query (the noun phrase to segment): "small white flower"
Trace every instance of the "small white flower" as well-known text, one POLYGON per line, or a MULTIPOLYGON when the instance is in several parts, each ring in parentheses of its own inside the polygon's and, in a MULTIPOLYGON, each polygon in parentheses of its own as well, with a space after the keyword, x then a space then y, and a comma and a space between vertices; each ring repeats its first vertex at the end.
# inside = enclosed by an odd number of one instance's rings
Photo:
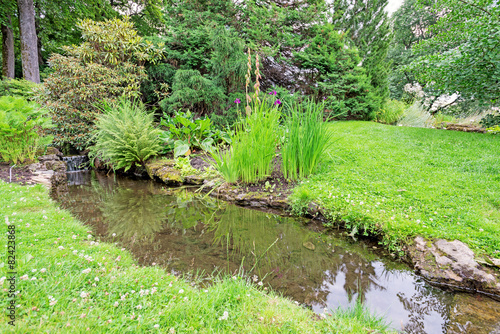
POLYGON ((157 328, 161 327, 158 325, 160 324, 156 324, 152 327, 157 328))
POLYGON ((142 309, 142 306, 141 305, 137 305, 136 308, 137 309, 142 309))
POLYGON ((27 222, 26 227, 30 227, 30 224, 28 223, 27 222))
POLYGON ((113 233, 112 236, 115 237, 116 235, 116 233, 113 233))
POLYGON ((257 283, 259 284, 257 285, 262 286, 263 284, 263 282, 261 281, 257 283))
POLYGON ((184 293, 184 291, 185 290, 181 289, 179 291, 180 294, 184 293))
POLYGON ((208 293, 208 290, 204 290, 205 293, 208 293))
POLYGON ((48 270, 46 268, 42 268, 40 271, 42 273, 44 273, 48 270))
POLYGON ((228 318, 228 311, 224 311, 223 316, 219 317, 219 319, 220 321, 225 320, 229 319, 228 318))
POLYGON ((86 268, 88 269, 82 270, 83 275, 84 274, 87 274, 91 272, 91 268, 86 268))
POLYGON ((32 269, 32 271, 33 273, 37 271, 37 269, 32 269))
POLYGON ((59 250, 63 250, 65 248, 63 246, 59 246, 58 248, 59 250))
POLYGON ((36 277, 32 277, 31 279, 32 281, 36 281, 38 279, 36 277))
POLYGON ((83 291, 80 293, 80 297, 82 298, 86 298, 89 297, 89 293, 87 293, 83 291))
POLYGON ((57 302, 56 300, 52 300, 49 304, 51 306, 55 305, 57 302))
POLYGON ((119 305, 120 304, 116 301, 114 304, 114 307, 118 307, 119 305))
POLYGON ((99 278, 97 276, 93 279, 96 281, 99 281, 99 278))
POLYGON ((29 279, 28 275, 24 275, 20 277, 20 280, 28 280, 29 279))
POLYGON ((86 237, 89 239, 93 238, 92 237, 92 235, 90 234, 86 237))
POLYGON ((74 235, 73 234, 72 239, 76 239, 77 237, 78 236, 74 235))

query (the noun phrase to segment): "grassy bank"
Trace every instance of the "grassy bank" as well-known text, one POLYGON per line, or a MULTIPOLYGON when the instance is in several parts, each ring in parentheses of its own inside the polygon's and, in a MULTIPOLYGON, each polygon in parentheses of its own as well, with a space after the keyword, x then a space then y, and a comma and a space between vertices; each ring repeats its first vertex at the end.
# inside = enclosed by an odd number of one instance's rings
POLYGON ((237 277, 219 280, 207 289, 199 289, 157 267, 138 267, 128 252, 113 245, 96 242, 90 231, 67 212, 58 208, 48 197, 47 192, 42 186, 26 187, 0 182, 1 233, 0 246, 5 250, 11 226, 15 226, 17 286, 15 328, 8 325, 7 308, 10 304, 8 273, 10 269, 5 251, 0 262, 0 289, 2 289, 0 325, 0 332, 36 333, 43 332, 56 333, 60 332, 125 333, 163 332, 170 333, 363 333, 368 331, 385 332, 385 327, 382 321, 369 315, 367 311, 359 307, 348 311, 337 311, 321 320, 309 310, 299 307, 291 301, 276 295, 237 277))
POLYGON ((291 199, 295 210, 299 212, 312 200, 320 205, 332 221, 342 221, 355 231, 368 230, 382 232, 386 245, 395 250, 416 235, 463 241, 478 253, 486 253, 500 259, 500 136, 418 128, 397 127, 365 122, 339 122, 329 125, 334 137, 325 161, 318 173, 297 187, 291 199))

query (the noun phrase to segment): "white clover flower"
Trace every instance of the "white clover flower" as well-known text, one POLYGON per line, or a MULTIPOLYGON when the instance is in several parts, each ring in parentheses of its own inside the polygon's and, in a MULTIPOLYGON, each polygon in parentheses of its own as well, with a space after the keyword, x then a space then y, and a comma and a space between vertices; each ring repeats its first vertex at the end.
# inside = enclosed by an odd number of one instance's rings
POLYGON ((86 237, 89 239, 93 238, 92 237, 92 235, 90 234, 86 237))
POLYGON ((36 281, 38 279, 36 277, 32 277, 31 279, 32 281, 36 281))
POLYGON ((156 324, 152 327, 157 328, 161 327, 158 325, 160 324, 156 324))
POLYGON ((40 271, 42 273, 44 273, 48 270, 46 268, 42 268, 40 271))
POLYGON ((24 275, 20 277, 20 280, 28 280, 29 279, 28 275, 24 275))
POLYGON ((228 311, 224 311, 223 316, 219 317, 218 321, 219 320, 221 321, 223 320, 227 320, 228 318, 228 311))
POLYGON ((32 271, 34 274, 37 270, 38 269, 32 269, 32 271))
POLYGON ((115 237, 116 235, 116 233, 113 233, 112 236, 115 237))
POLYGON ((185 290, 181 289, 179 291, 180 294, 184 293, 184 291, 185 290))
POLYGON ((89 268, 82 270, 82 272, 83 274, 87 274, 91 272, 91 268, 89 268))
POLYGON ((120 304, 116 301, 114 304, 114 307, 118 307, 119 305, 120 304))
POLYGON ((93 279, 96 281, 99 281, 99 278, 97 276, 93 279))
POLYGON ((78 236, 74 235, 73 234, 72 239, 76 239, 77 237, 78 236))
POLYGON ((257 283, 260 287, 261 286, 263 285, 263 282, 261 281, 257 283))
POLYGON ((56 304, 58 302, 55 300, 51 300, 53 301, 50 301, 49 305, 52 306, 56 304))
POLYGON ((138 305, 137 304, 136 309, 142 309, 142 305, 138 305))
POLYGON ((60 250, 64 250, 64 247, 63 246, 59 246, 58 249, 60 250))
POLYGON ((87 293, 83 291, 80 293, 80 297, 82 298, 86 298, 89 297, 90 293, 87 293))

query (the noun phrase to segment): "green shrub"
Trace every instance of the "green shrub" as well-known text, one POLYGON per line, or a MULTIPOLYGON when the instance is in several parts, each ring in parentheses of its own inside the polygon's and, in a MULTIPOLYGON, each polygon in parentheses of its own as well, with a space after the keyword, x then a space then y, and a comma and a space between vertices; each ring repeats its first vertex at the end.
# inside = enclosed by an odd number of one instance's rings
POLYGON ((0 157, 3 161, 16 163, 23 162, 27 159, 34 159, 38 148, 51 143, 52 137, 43 135, 42 131, 51 127, 50 118, 46 117, 47 111, 38 107, 35 103, 27 102, 24 98, 3 96, 5 97, 0 97, 0 157))
POLYGON ((282 160, 282 168, 285 178, 294 180, 306 177, 313 173, 321 160, 327 148, 333 133, 327 130, 326 124, 323 119, 324 111, 324 103, 317 104, 310 100, 300 103, 294 104, 291 108, 291 113, 285 121, 285 125, 286 129, 281 152, 282 160))
POLYGON ((488 114, 482 118, 479 123, 484 128, 492 128, 498 125, 500 125, 500 114, 494 115, 496 114, 488 114))
POLYGON ((0 81, 0 96, 12 96, 21 97, 30 100, 34 97, 36 89, 39 85, 30 81, 22 79, 5 79, 0 81))
POLYGON ((377 113, 376 117, 376 121, 381 123, 388 124, 393 124, 397 122, 403 115, 408 106, 402 101, 387 99, 381 109, 377 113))
POLYGON ((255 103, 252 107, 252 112, 242 123, 231 138, 232 146, 228 151, 222 152, 218 150, 211 154, 215 161, 214 166, 221 174, 225 178, 226 182, 233 183, 240 180, 246 183, 251 183, 264 179, 271 174, 272 168, 272 161, 274 157, 278 138, 278 130, 280 114, 279 109, 271 103, 268 99, 264 99, 261 103, 255 103))
POLYGON ((208 117, 195 120, 190 111, 185 113, 179 112, 173 118, 166 115, 161 119, 161 125, 166 127, 167 131, 163 131, 162 138, 164 145, 163 153, 167 153, 173 150, 175 158, 181 155, 189 155, 193 148, 201 149, 205 151, 210 151, 214 144, 226 143, 230 144, 230 138, 227 133, 218 129, 214 129, 212 122, 208 117))
POLYGON ((161 148, 159 135, 162 132, 153 126, 154 115, 146 112, 142 104, 131 102, 125 98, 121 98, 119 102, 113 106, 105 104, 103 108, 103 114, 98 117, 96 123, 96 129, 93 135, 92 139, 96 144, 91 147, 89 155, 91 159, 99 158, 106 162, 112 169, 119 169, 124 168, 125 172, 135 165, 140 165, 144 166, 146 160, 151 157, 157 155, 161 148))
POLYGON ((52 112, 53 121, 56 126, 53 131, 55 145, 62 147, 69 146, 81 150, 92 144, 89 140, 93 129, 95 120, 100 111, 96 105, 101 101, 112 103, 123 95, 130 97, 138 97, 140 84, 146 77, 145 71, 142 65, 145 61, 154 61, 158 56, 158 50, 151 44, 139 37, 130 21, 114 19, 101 22, 94 22, 90 20, 79 21, 78 27, 82 32, 84 41, 80 46, 65 47, 66 56, 55 54, 48 61, 53 71, 44 82, 44 89, 38 97, 52 112))

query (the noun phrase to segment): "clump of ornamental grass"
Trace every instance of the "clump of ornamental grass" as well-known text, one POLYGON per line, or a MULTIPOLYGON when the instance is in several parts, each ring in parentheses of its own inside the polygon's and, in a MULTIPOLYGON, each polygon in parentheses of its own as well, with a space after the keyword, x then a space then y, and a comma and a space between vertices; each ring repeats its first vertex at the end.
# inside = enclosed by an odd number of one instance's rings
POLYGON ((153 127, 153 114, 147 112, 142 104, 138 102, 132 102, 124 97, 115 105, 103 104, 103 114, 99 116, 96 122, 96 129, 92 138, 96 145, 91 147, 89 155, 91 159, 99 158, 106 162, 110 167, 116 170, 122 168, 127 171, 134 166, 144 166, 146 160, 158 154, 161 149, 160 140, 160 130, 153 127))
POLYGON ((327 129, 326 124, 323 119, 324 111, 324 103, 318 104, 311 100, 307 100, 300 104, 297 103, 289 107, 290 113, 285 122, 286 130, 284 136, 284 140, 281 151, 282 159, 282 169, 285 178, 293 180, 306 177, 312 174, 320 163, 329 143, 333 133, 327 129))

